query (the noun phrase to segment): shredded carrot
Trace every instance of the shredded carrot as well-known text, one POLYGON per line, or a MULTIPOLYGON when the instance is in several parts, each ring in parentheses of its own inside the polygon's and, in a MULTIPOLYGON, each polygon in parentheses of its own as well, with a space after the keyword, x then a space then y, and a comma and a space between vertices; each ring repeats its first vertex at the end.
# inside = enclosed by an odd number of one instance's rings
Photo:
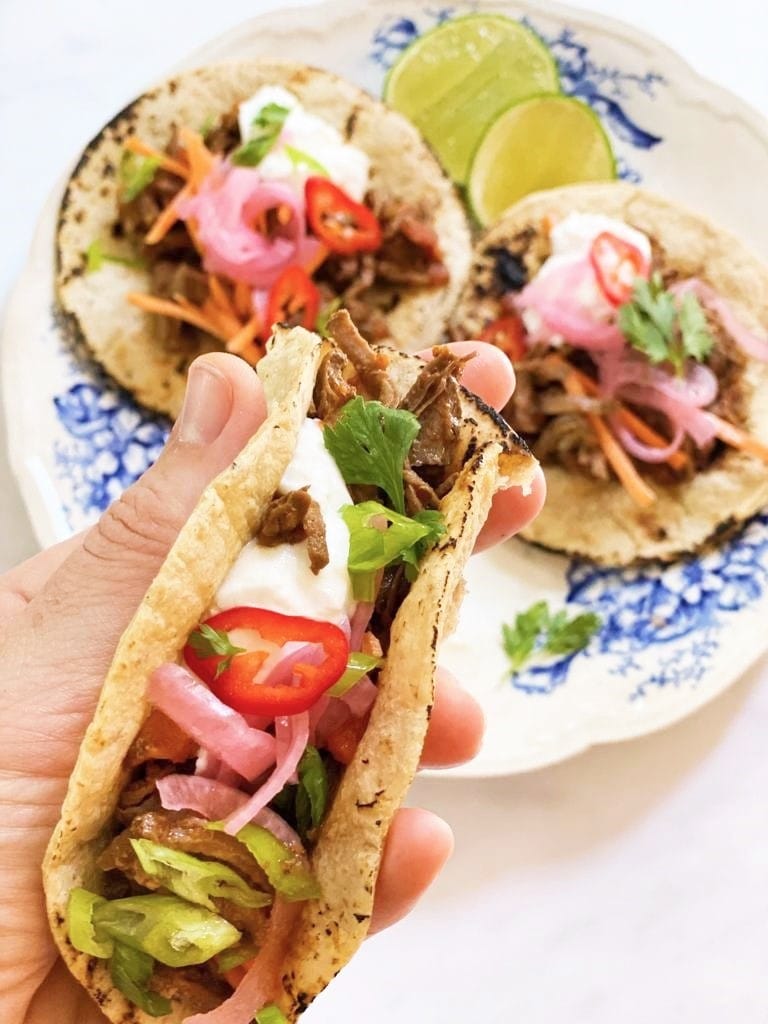
MULTIPOLYGON (((640 477, 629 456, 610 430, 602 417, 594 413, 587 413, 586 417, 596 436, 599 444, 616 475, 632 499, 639 506, 645 508, 656 502, 656 494, 640 477)), ((567 392, 575 396, 585 396, 585 389, 575 373, 571 373, 565 378, 564 385, 567 392)))
POLYGON ((215 325, 195 307, 186 308, 173 301, 142 293, 132 292, 126 295, 127 301, 146 312, 181 320, 208 332, 217 337, 224 342, 228 341, 226 335, 222 335, 215 325))
POLYGON ((303 266, 303 270, 311 277, 315 272, 329 256, 330 250, 323 244, 319 245, 315 256, 307 260, 303 266))
MULTIPOLYGON (((208 274, 208 282, 210 294, 213 300, 220 309, 236 320, 242 319, 237 310, 234 302, 226 288, 215 274, 208 274)), ((250 309, 247 315, 250 315, 250 309)))
POLYGON ((189 167, 159 150, 145 143, 133 135, 124 142, 124 148, 130 152, 156 160, 160 167, 186 180, 190 175, 189 167))
POLYGON ((239 332, 243 325, 241 321, 238 317, 232 315, 222 308, 210 297, 203 303, 202 310, 205 315, 218 324, 227 337, 231 337, 239 332))
POLYGON ((187 198, 193 193, 189 182, 177 194, 169 204, 159 215, 145 237, 145 243, 152 246, 162 240, 175 223, 178 218, 177 208, 179 201, 187 198))
POLYGON ((179 131, 179 139, 186 152, 190 167, 189 181, 195 191, 197 191, 213 166, 214 156, 207 148, 201 135, 183 126, 179 131))
MULTIPOLYGON (((616 403, 616 415, 622 421, 623 425, 633 432, 640 441, 654 447, 663 448, 668 446, 669 441, 658 433, 636 414, 619 403, 616 403)), ((584 373, 572 367, 558 356, 553 355, 547 358, 553 362, 560 364, 574 374, 584 389, 585 393, 591 397, 597 397, 599 393, 598 383, 584 373)), ((671 467, 677 470, 683 470, 691 463, 688 455, 682 451, 675 451, 665 460, 671 467)))
POLYGON ((706 413, 707 417, 715 429, 717 438, 731 446, 739 449, 759 459, 768 464, 768 446, 757 438, 730 423, 711 413, 706 413))
POLYGON ((245 283, 241 281, 236 281, 234 289, 234 306, 238 317, 242 319, 250 316, 252 311, 252 300, 250 287, 245 283))
POLYGON ((254 312, 250 318, 237 333, 230 337, 226 344, 226 348, 230 352, 241 355, 250 362, 257 362, 263 353, 261 345, 254 345, 261 326, 260 314, 254 312))

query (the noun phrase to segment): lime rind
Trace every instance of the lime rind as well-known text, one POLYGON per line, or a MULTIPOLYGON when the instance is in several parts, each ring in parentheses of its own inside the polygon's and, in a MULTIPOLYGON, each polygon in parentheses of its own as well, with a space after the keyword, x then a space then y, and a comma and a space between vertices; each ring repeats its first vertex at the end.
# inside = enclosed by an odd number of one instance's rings
POLYGON ((386 75, 383 93, 385 101, 413 121, 457 184, 466 184, 471 166, 471 157, 487 127, 494 123, 500 113, 494 93, 501 92, 501 102, 517 103, 541 92, 543 86, 549 93, 560 88, 556 59, 541 38, 531 29, 519 21, 501 14, 471 13, 437 25, 414 41, 401 55, 386 75), (474 62, 467 60, 467 73, 450 74, 460 66, 458 58, 463 50, 469 51, 481 45, 481 56, 474 62), (513 61, 504 62, 505 50, 519 53, 522 67, 516 72, 513 61), (446 36, 447 59, 434 40, 440 36, 446 36), (418 78, 423 77, 426 88, 418 89, 418 78), (443 79, 437 73, 441 66, 447 69, 443 79), (474 97, 462 103, 462 92, 474 97), (484 117, 483 108, 491 110, 484 117), (411 76, 403 82, 403 74, 411 76))
MULTIPOLYGON (((543 100, 557 100, 559 103, 577 108, 593 126, 595 139, 599 139, 603 144, 606 158, 605 174, 598 178, 585 179, 577 176, 571 181, 564 180, 558 184, 565 185, 587 180, 614 180, 617 176, 617 162, 610 139, 600 118, 590 106, 576 97, 561 92, 542 92, 511 104, 487 127, 473 152, 468 179, 463 192, 470 213, 480 227, 486 227, 500 216, 503 210, 497 210, 487 216, 481 208, 483 204, 478 201, 478 178, 485 169, 479 165, 482 159, 484 146, 491 135, 497 128, 499 122, 508 117, 513 110, 539 103, 543 100)), ((526 191, 526 195, 547 188, 547 183, 526 191)), ((516 194, 510 201, 509 207, 524 196, 516 194)))

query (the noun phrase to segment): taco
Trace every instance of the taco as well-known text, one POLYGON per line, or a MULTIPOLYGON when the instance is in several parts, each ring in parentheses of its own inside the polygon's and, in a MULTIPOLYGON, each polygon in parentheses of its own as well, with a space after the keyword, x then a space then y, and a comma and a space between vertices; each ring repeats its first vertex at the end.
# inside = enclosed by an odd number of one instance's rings
POLYGON ((301 65, 250 61, 206 67, 177 75, 136 100, 103 129, 86 150, 67 184, 59 216, 57 285, 60 304, 103 367, 146 406, 176 416, 180 407, 188 364, 201 352, 225 348, 255 363, 261 357, 273 322, 286 322, 320 330, 332 311, 344 305, 368 340, 406 348, 416 338, 418 349, 438 342, 470 266, 470 239, 461 203, 417 131, 409 122, 352 84, 328 72, 301 65))
POLYGON ((522 534, 527 540, 614 566, 646 559, 672 560, 719 538, 768 504, 768 271, 738 240, 689 210, 630 185, 617 184, 575 186, 532 195, 513 207, 477 244, 471 278, 457 307, 452 329, 462 337, 478 337, 502 346, 516 367, 517 389, 505 412, 543 464, 548 482, 548 499, 541 515, 522 534))
POLYGON ((267 395, 269 417, 233 465, 207 488, 119 644, 79 757, 43 870, 52 931, 69 968, 112 1022, 139 1024, 152 1018, 208 1024, 293 1021, 348 960, 367 933, 379 863, 389 824, 415 773, 433 700, 436 647, 452 627, 462 590, 462 571, 497 488, 529 485, 536 461, 503 421, 457 383, 463 360, 440 348, 431 363, 388 349, 371 350, 342 310, 329 321, 330 342, 298 328, 278 328, 268 354, 258 367, 267 395))

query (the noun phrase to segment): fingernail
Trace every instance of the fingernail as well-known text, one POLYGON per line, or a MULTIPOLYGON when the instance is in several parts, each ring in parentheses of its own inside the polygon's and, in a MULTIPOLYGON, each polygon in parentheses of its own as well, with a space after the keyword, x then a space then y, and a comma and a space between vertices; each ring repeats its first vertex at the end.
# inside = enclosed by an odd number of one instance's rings
POLYGON ((232 396, 230 383, 217 369, 204 360, 198 360, 192 364, 189 373, 183 407, 177 423, 177 435, 179 440, 185 443, 197 445, 209 445, 218 438, 230 416, 232 404, 232 396))

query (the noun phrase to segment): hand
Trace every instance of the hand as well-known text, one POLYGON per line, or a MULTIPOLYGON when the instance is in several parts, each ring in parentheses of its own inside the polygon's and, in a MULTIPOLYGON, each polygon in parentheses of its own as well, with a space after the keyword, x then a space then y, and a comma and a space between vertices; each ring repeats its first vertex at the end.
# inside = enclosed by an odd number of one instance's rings
MULTIPOLYGON (((3 1024, 103 1024, 104 1018, 58 959, 46 922, 39 867, 61 805, 84 731, 93 715, 101 684, 119 639, 206 484, 230 463, 264 418, 265 408, 257 378, 242 360, 219 353, 200 358, 192 367, 184 409, 158 462, 114 504, 90 531, 39 554, 0 579, 0 883, 0 1005, 3 1024)), ((423 809, 402 809, 390 829, 377 889, 373 930, 384 928, 405 914, 431 882, 452 851, 452 834, 444 822, 423 809)), ((475 701, 442 672, 422 762, 433 767, 460 763, 476 753, 482 734, 482 714, 475 701)), ((545 494, 541 476, 528 497, 513 489, 498 495, 478 546, 494 543, 517 531, 539 511, 545 494)), ((465 383, 497 408, 506 403, 515 382, 508 360, 489 346, 484 346, 466 368, 465 383)))

